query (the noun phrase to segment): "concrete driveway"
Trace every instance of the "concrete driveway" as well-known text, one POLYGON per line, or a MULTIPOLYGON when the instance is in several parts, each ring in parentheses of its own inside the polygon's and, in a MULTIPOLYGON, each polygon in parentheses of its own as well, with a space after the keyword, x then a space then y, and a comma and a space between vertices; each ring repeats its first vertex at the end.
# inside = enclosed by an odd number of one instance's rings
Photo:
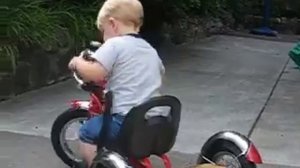
MULTIPOLYGON (((294 68, 294 63, 290 61, 287 54, 294 44, 290 43, 266 41, 254 39, 229 36, 215 36, 180 46, 171 46, 163 51, 162 56, 166 66, 167 72, 163 89, 166 94, 171 94, 179 97, 183 105, 182 120, 177 141, 171 153, 172 159, 176 168, 187 166, 194 163, 202 145, 207 138, 218 131, 228 129, 234 130, 250 136, 261 152, 266 167, 296 167, 300 165, 300 117, 298 100, 300 99, 300 72, 294 68)), ((77 89, 73 79, 45 88, 27 93, 5 102, 0 103, 0 168, 61 168, 65 167, 53 152, 49 139, 50 128, 56 116, 68 107, 68 101, 72 99, 87 99, 87 93, 77 89)))

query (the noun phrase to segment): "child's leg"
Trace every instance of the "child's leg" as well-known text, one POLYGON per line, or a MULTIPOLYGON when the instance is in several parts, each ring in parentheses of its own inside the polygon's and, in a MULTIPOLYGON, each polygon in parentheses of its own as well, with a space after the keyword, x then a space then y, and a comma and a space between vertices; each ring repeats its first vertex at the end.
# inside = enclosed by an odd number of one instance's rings
MULTIPOLYGON (((91 165, 93 160, 97 153, 97 140, 101 131, 103 122, 103 116, 97 116, 90 119, 82 126, 80 130, 79 137, 81 142, 79 147, 81 156, 82 156, 89 166, 91 165)), ((110 131, 108 135, 108 139, 114 138, 118 135, 120 128, 124 118, 123 116, 115 115, 113 115, 112 122, 111 121, 110 131)))
POLYGON ((94 157, 96 156, 97 148, 96 143, 97 145, 96 140, 98 138, 101 128, 102 130, 103 116, 97 116, 90 119, 81 127, 79 135, 80 141, 79 147, 80 153, 83 158, 84 161, 90 166, 92 162, 94 157))
POLYGON ((97 153, 97 146, 92 144, 87 143, 80 141, 79 147, 80 153, 83 158, 83 159, 88 166, 89 167, 91 166, 92 162, 95 157, 97 153))

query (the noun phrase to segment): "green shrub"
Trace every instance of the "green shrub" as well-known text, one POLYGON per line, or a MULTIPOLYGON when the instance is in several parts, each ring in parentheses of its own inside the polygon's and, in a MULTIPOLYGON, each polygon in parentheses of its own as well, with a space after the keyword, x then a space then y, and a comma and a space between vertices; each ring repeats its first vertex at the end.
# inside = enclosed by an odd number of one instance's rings
POLYGON ((19 55, 19 49, 33 46, 36 47, 46 49, 59 47, 63 37, 61 37, 62 31, 73 40, 69 41, 76 46, 81 47, 88 41, 95 37, 95 20, 98 9, 97 6, 99 6, 101 1, 95 1, 92 3, 77 3, 73 1, 53 1, 49 2, 42 0, 2 0, 3 4, 1 7, 1 11, 5 11, 2 15, 5 20, 0 23, 4 25, 4 29, 1 29, 0 57, 9 57, 14 71, 16 69, 17 59, 19 55))
POLYGON ((56 36, 56 32, 64 28, 60 27, 58 16, 54 14, 51 10, 41 7, 44 1, 36 0, 32 1, 28 0, 18 0, 16 1, 7 1, 5 8, 6 8, 5 17, 7 18, 5 23, 3 39, 4 39, 0 47, 0 51, 1 57, 10 57, 13 69, 15 70, 16 64, 16 59, 18 56, 19 51, 17 47, 21 45, 27 47, 33 45, 39 45, 41 46, 46 43, 54 43, 58 41, 56 36))

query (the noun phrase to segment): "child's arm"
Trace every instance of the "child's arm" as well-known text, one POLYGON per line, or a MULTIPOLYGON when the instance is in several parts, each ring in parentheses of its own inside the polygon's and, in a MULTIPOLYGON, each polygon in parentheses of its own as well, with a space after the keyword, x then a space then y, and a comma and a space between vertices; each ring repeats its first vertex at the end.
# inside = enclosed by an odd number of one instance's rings
POLYGON ((81 57, 74 57, 70 63, 69 65, 70 69, 75 70, 77 70, 76 71, 82 79, 83 81, 88 82, 98 82, 104 80, 105 76, 106 78, 107 73, 105 69, 101 64, 101 63, 95 61, 93 62, 87 61, 85 60, 81 57))
POLYGON ((91 57, 92 57, 97 61, 87 61, 85 60, 81 57, 74 57, 69 64, 69 68, 72 70, 76 70, 77 72, 85 82, 94 82, 99 83, 97 82, 101 81, 110 73, 117 58, 118 52, 117 44, 114 44, 117 42, 113 39, 110 39, 105 42, 91 57))

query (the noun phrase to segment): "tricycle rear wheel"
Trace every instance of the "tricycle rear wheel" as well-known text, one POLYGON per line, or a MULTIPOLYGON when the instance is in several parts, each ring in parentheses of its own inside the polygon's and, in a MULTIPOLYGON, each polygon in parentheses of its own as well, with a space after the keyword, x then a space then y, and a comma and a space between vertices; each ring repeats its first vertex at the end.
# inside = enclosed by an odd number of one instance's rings
POLYGON ((209 153, 204 156, 200 153, 198 160, 198 164, 209 163, 209 161, 210 161, 218 165, 223 166, 230 168, 256 168, 256 165, 253 163, 248 161, 244 155, 239 155, 241 154, 241 150, 235 145, 234 144, 227 141, 222 141, 224 142, 220 143, 213 148, 209 153))

